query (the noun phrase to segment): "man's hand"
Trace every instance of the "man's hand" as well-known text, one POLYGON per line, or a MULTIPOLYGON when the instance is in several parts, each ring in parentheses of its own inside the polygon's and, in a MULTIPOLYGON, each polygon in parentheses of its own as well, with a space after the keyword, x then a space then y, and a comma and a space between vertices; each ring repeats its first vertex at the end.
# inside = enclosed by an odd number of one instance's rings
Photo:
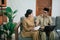
POLYGON ((42 26, 41 29, 43 30, 45 27, 42 26))

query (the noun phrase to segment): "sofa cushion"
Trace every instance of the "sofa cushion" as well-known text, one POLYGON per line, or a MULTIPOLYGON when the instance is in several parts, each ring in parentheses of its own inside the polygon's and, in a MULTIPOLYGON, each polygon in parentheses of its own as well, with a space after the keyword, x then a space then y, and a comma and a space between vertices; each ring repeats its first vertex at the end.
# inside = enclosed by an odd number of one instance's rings
POLYGON ((57 25, 55 24, 56 18, 54 17, 52 17, 52 21, 53 21, 52 25, 57 25))
POLYGON ((18 39, 21 40, 34 40, 30 37, 23 37, 20 35, 18 39))
POLYGON ((56 29, 60 29, 60 16, 57 16, 56 19, 56 29))

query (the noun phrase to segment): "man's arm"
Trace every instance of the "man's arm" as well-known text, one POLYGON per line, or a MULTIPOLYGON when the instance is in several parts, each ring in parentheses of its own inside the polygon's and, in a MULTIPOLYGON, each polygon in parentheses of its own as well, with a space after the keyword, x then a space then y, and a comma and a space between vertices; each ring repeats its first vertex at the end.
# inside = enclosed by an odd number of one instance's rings
POLYGON ((36 19, 36 26, 40 25, 39 24, 40 17, 38 16, 36 19))
POLYGON ((49 23, 51 26, 53 22, 51 17, 49 17, 49 23))

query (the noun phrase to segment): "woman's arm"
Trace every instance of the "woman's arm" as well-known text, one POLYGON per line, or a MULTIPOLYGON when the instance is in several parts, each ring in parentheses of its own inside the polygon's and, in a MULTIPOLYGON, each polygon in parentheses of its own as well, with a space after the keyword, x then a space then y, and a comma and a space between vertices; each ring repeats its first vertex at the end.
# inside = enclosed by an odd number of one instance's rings
POLYGON ((23 27, 26 31, 30 31, 31 29, 32 28, 28 28, 27 25, 25 18, 23 21, 23 27))

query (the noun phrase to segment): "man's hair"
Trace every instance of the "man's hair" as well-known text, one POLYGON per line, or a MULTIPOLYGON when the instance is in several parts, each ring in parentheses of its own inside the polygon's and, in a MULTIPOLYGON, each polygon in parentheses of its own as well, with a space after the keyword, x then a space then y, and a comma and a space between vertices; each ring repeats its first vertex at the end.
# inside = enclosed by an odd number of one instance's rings
POLYGON ((45 8, 42 10, 49 12, 49 8, 45 8))

